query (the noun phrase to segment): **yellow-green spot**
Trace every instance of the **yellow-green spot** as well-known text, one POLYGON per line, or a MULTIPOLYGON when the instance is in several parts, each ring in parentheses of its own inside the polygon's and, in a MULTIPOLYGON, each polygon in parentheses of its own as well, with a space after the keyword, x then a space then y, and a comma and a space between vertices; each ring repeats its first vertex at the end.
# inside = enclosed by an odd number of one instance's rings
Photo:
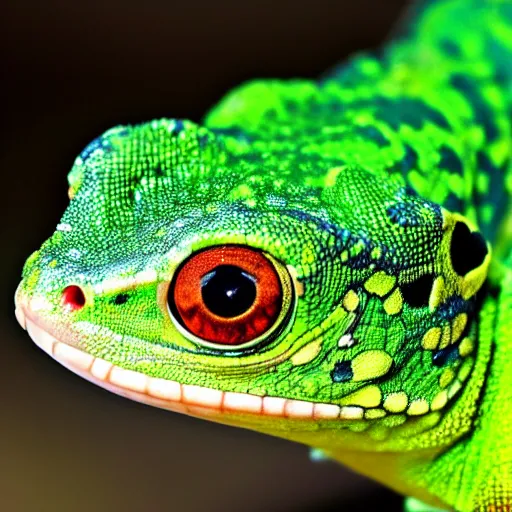
POLYGON ((312 247, 305 245, 302 251, 301 257, 301 261, 304 266, 305 265, 313 263, 315 258, 315 253, 312 247))
POLYGON ((426 332, 423 337, 422 341, 422 345, 425 350, 436 350, 438 346, 441 334, 441 329, 438 327, 433 327, 426 332))
POLYGON ((231 198, 235 200, 238 199, 244 199, 252 197, 253 193, 252 189, 246 184, 241 184, 231 192, 231 198))
POLYGON ((441 418, 441 414, 437 411, 433 412, 430 412, 430 413, 426 415, 418 421, 418 426, 424 431, 434 427, 439 422, 441 418))
POLYGON ((458 341, 462 334, 466 326, 468 317, 466 313, 461 313, 455 317, 452 323, 452 343, 458 341))
POLYGON ((421 415, 425 414, 429 411, 429 407, 428 402, 424 399, 420 398, 422 399, 418 399, 411 402, 407 410, 407 414, 413 416, 421 415))
POLYGON ((428 188, 428 183, 425 177, 421 173, 416 170, 412 170, 408 173, 407 178, 411 186, 420 193, 428 188))
POLYGON ((401 391, 402 392, 396 392, 389 394, 386 398, 384 402, 384 408, 390 412, 394 413, 398 413, 403 411, 407 408, 408 402, 408 397, 405 392, 401 391))
POLYGON ((450 387, 448 390, 448 399, 450 399, 458 393, 462 387, 462 385, 460 381, 456 380, 450 387))
POLYGON ((389 428, 382 424, 375 424, 369 429, 368 433, 371 438, 376 441, 381 441, 385 440, 388 436, 390 432, 389 428))
POLYGON ((488 147, 489 156, 494 163, 498 165, 502 165, 502 164, 508 157, 510 149, 509 146, 509 142, 506 137, 503 137, 501 141, 497 141, 488 147))
POLYGON ((375 260, 378 260, 382 256, 382 252, 381 248, 377 246, 377 247, 374 248, 371 253, 371 258, 375 260))
POLYGON ((461 357, 466 357, 473 352, 474 348, 474 345, 472 340, 468 337, 467 337, 462 340, 462 341, 459 346, 459 353, 461 357))
POLYGON ((369 428, 370 424, 369 422, 359 421, 356 422, 348 425, 348 429, 352 432, 357 433, 363 432, 369 428))
POLYGON ((473 358, 467 358, 464 362, 460 369, 458 374, 458 378, 461 382, 465 381, 468 377, 471 371, 473 364, 473 358))
POLYGON ((481 194, 485 194, 488 192, 489 188, 490 180, 489 175, 485 172, 483 171, 478 173, 477 177, 477 181, 476 183, 477 189, 481 194))
POLYGON ((403 303, 403 298, 400 291, 397 287, 388 298, 384 302, 384 308, 385 312, 389 315, 394 315, 400 313, 402 309, 403 303))
POLYGON ((403 424, 407 421, 407 416, 403 414, 393 414, 383 418, 382 423, 384 426, 392 428, 397 427, 403 424))
POLYGON ((450 344, 451 340, 451 329, 449 324, 445 324, 442 329, 441 340, 439 345, 439 349, 443 349, 447 347, 450 344))
POLYGON ((54 268, 56 267, 58 262, 56 261, 58 260, 54 259, 48 263, 48 265, 50 268, 54 268))
POLYGON ((372 59, 362 57, 360 61, 360 67, 363 72, 367 75, 376 75, 380 72, 381 68, 381 64, 377 59, 372 59))
POLYGON ((443 301, 445 296, 445 284, 443 276, 438 276, 434 281, 429 299, 429 308, 432 313, 443 301))
POLYGON ((297 366, 302 365, 308 363, 314 359, 320 352, 322 344, 322 337, 309 343, 297 351, 290 359, 293 365, 297 366))
POLYGON ((431 405, 431 409, 435 411, 438 410, 442 409, 447 403, 448 399, 448 394, 446 390, 442 390, 436 395, 432 401, 431 405))
POLYGON ((464 196, 465 184, 464 177, 459 174, 450 173, 448 177, 448 187, 456 196, 460 198, 464 196))
POLYGON ((352 312, 356 310, 359 305, 359 297, 355 291, 353 290, 349 290, 345 295, 343 299, 343 305, 346 310, 350 312, 352 312))
POLYGON ((364 286, 366 290, 370 293, 376 294, 381 297, 389 293, 394 286, 396 282, 396 277, 390 275, 383 271, 379 271, 374 274, 365 282, 364 286))
POLYGON ((489 189, 489 185, 490 181, 489 176, 486 172, 479 172, 476 181, 476 187, 478 191, 482 194, 486 194, 487 193, 489 189))
POLYGON ((341 399, 341 405, 352 405, 359 406, 364 408, 368 408, 375 407, 379 406, 382 398, 381 389, 376 385, 369 385, 360 389, 341 399))
POLYGON ((336 180, 338 176, 344 169, 344 167, 337 167, 330 169, 325 176, 324 181, 324 186, 327 187, 331 187, 335 185, 336 180))
POLYGON ((480 209, 481 216, 483 224, 484 223, 489 223, 492 221, 495 211, 495 207, 491 204, 484 204, 480 209))
POLYGON ((455 377, 455 372, 450 368, 446 368, 442 373, 440 377, 439 378, 439 384, 442 389, 446 388, 452 382, 455 377))
POLYGON ((365 419, 377 419, 382 418, 386 416, 386 412, 382 409, 374 408, 376 409, 370 409, 366 411, 364 415, 365 419))
POLYGON ((353 360, 351 364, 351 368, 353 373, 352 381, 361 381, 368 380, 380 377, 386 374, 390 369, 394 359, 386 352, 379 350, 368 350, 357 355, 353 360))
POLYGON ((41 274, 41 270, 40 268, 36 268, 31 272, 26 280, 26 288, 28 289, 34 289, 39 279, 41 274))
POLYGON ((357 243, 350 248, 350 254, 353 258, 357 256, 363 252, 365 248, 365 244, 364 241, 358 241, 357 243))
POLYGON ((41 250, 36 250, 28 257, 25 264, 26 266, 30 266, 39 258, 41 250))

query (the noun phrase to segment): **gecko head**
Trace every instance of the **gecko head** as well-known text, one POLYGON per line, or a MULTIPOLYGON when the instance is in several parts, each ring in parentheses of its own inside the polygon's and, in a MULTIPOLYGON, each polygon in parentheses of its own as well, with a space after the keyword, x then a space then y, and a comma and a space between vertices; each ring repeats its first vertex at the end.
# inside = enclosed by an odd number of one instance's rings
POLYGON ((71 201, 54 235, 27 260, 16 300, 18 316, 36 342, 56 359, 88 379, 115 392, 157 406, 248 427, 306 442, 311 431, 325 431, 327 445, 332 428, 346 430, 343 443, 364 443, 398 438, 430 428, 459 392, 470 374, 476 340, 471 311, 490 262, 489 248, 474 226, 461 216, 417 196, 398 178, 376 175, 354 165, 312 171, 312 163, 295 161, 281 167, 256 155, 241 157, 239 149, 248 142, 239 136, 222 136, 188 122, 161 120, 134 127, 114 128, 89 145, 76 161, 69 177, 71 201))

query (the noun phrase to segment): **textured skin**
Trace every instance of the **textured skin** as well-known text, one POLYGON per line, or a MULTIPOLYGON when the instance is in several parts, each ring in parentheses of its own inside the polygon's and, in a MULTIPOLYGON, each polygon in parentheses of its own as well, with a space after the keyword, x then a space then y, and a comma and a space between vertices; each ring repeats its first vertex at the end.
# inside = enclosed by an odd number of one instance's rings
POLYGON ((115 127, 91 143, 77 159, 69 176, 71 201, 54 235, 26 262, 17 299, 38 304, 38 317, 59 339, 119 366, 156 377, 228 391, 350 406, 362 417, 345 420, 298 420, 246 415, 226 415, 213 419, 304 442, 401 492, 434 506, 461 511, 509 510, 512 502, 512 431, 509 405, 512 398, 512 362, 509 339, 512 310, 511 193, 512 8, 502 1, 448 0, 422 4, 403 34, 377 54, 359 54, 319 81, 253 81, 231 92, 207 116, 202 127, 186 121, 163 119, 132 127, 115 127), (263 250, 292 271, 296 288, 295 313, 286 329, 274 339, 246 350, 222 352, 199 347, 174 326, 165 307, 165 290, 181 262, 196 250, 223 244, 240 244, 263 250), (76 283, 85 291, 87 306, 73 313, 61 310, 62 289, 76 283), (352 342, 339 347, 348 334, 352 342))

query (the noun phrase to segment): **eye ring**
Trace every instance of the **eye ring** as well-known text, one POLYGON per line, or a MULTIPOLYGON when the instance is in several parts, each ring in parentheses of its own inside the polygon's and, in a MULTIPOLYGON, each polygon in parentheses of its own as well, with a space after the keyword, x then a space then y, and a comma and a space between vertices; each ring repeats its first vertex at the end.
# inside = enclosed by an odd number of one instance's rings
POLYGON ((245 246, 233 245, 223 245, 206 248, 193 254, 184 260, 174 275, 167 292, 167 309, 175 326, 183 336, 196 343, 215 350, 240 350, 275 339, 290 322, 295 302, 292 280, 285 266, 268 254, 245 246))

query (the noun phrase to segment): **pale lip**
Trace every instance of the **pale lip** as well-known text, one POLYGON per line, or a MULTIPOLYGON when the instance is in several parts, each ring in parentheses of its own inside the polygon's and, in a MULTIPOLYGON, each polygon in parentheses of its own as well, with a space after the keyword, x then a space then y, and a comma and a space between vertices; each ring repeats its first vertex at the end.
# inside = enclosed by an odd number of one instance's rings
POLYGON ((364 411, 360 407, 311 402, 279 397, 265 396, 218 390, 149 376, 139 372, 122 368, 78 349, 59 340, 40 326, 31 314, 29 301, 22 300, 17 292, 15 314, 21 326, 26 330, 36 345, 65 367, 91 382, 119 395, 160 408, 201 417, 219 416, 219 413, 260 415, 303 420, 313 419, 317 420, 360 419, 364 411))

